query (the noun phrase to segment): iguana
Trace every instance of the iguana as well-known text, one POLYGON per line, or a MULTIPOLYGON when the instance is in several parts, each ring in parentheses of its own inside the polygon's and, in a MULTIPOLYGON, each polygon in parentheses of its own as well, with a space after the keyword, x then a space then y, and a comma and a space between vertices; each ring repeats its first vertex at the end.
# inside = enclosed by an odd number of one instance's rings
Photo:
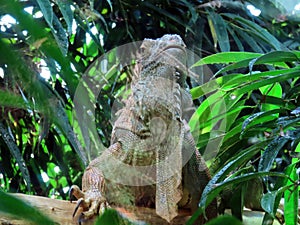
MULTIPOLYGON (((178 214, 178 207, 190 208, 192 211, 196 210, 203 190, 210 179, 209 172, 205 163, 197 149, 187 123, 194 111, 192 98, 185 88, 187 70, 186 65, 186 47, 179 35, 166 35, 155 40, 145 39, 140 48, 139 55, 132 79, 131 86, 131 92, 124 107, 117 112, 117 118, 113 127, 111 145, 102 155, 92 161, 85 170, 82 181, 82 192, 78 186, 72 185, 70 193, 79 199, 74 214, 80 206, 84 209, 80 219, 89 219, 110 205, 129 205, 149 207, 155 207, 156 214, 170 222, 178 214)), ((216 201, 207 208, 206 217, 210 219, 217 216, 216 201)), ((201 218, 197 224, 203 224, 205 219, 201 218)))

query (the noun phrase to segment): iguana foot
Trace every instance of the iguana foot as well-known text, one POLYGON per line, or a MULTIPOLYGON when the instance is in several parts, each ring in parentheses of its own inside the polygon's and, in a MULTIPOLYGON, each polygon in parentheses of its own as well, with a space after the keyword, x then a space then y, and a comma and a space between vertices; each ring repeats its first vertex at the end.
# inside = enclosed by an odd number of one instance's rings
POLYGON ((105 209, 109 207, 106 198, 102 196, 101 192, 97 189, 91 190, 89 190, 86 192, 81 191, 79 187, 77 185, 73 185, 70 189, 70 194, 69 192, 70 198, 70 200, 72 196, 76 197, 78 199, 77 204, 75 208, 73 214, 74 218, 79 208, 81 207, 83 211, 79 217, 78 218, 78 223, 80 224, 83 222, 93 218, 95 216, 100 214, 104 212, 105 209))

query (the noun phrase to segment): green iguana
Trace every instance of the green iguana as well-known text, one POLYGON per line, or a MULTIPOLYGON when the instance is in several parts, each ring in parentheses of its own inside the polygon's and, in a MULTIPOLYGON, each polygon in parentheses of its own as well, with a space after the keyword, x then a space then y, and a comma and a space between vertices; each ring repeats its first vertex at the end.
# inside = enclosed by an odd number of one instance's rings
MULTIPOLYGON (((190 208, 192 212, 196 210, 203 190, 210 179, 209 172, 205 163, 195 146, 193 138, 189 130, 188 122, 194 111, 191 95, 185 90, 186 70, 186 47, 179 35, 165 35, 157 40, 145 39, 140 47, 139 56, 131 84, 131 92, 124 107, 117 112, 117 118, 114 124, 110 147, 100 156, 92 161, 84 172, 81 192, 78 186, 72 185, 70 193, 78 199, 74 215, 79 207, 83 207, 82 220, 89 219, 110 205, 154 207, 157 215, 169 222, 178 215, 178 207, 190 208)), ((217 216, 216 201, 207 208, 206 217, 210 219, 217 216)), ((202 218, 196 224, 203 224, 206 220, 202 218)))

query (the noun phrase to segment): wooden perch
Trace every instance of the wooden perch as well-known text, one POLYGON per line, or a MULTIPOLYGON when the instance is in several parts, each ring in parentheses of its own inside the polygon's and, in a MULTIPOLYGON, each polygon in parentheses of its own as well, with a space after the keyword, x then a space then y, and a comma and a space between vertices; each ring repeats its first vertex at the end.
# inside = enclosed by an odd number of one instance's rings
MULTIPOLYGON (((81 213, 80 208, 76 218, 72 218, 72 215, 76 206, 76 201, 72 203, 68 201, 48 198, 44 197, 21 194, 12 194, 15 196, 35 207, 44 214, 59 224, 64 225, 76 225, 77 223, 78 215, 81 213)), ((123 215, 131 220, 138 221, 143 221, 147 222, 151 224, 166 224, 162 219, 155 214, 155 210, 153 209, 139 207, 135 207, 135 209, 129 212, 123 208, 116 208, 117 211, 123 215)), ((263 216, 263 212, 253 211, 244 211, 243 224, 248 225, 252 225, 261 224, 263 216)), ((13 218, 12 216, 4 214, 0 212, 0 225, 31 225, 32 223, 20 219, 13 218)), ((185 224, 185 222, 189 217, 189 212, 181 210, 179 216, 174 219, 173 225, 180 225, 185 224)), ((89 221, 88 223, 84 223, 84 225, 92 225, 94 221, 89 221)), ((274 224, 279 224, 276 220, 274 224)))
MULTIPOLYGON (((72 225, 76 224, 72 217, 73 212, 76 205, 77 204, 71 203, 68 201, 61 200, 48 198, 39 196, 28 195, 22 194, 13 194, 13 196, 20 198, 20 199, 29 204, 35 207, 41 212, 45 215, 52 219, 54 221, 64 225, 72 225)), ((11 224, 12 225, 27 225, 32 224, 32 223, 25 221, 22 220, 18 218, 13 218, 12 216, 4 214, 0 214, 0 224, 3 225, 11 224)))
MULTIPOLYGON (((80 208, 76 217, 72 219, 72 215, 76 206, 76 201, 72 202, 63 200, 53 199, 44 197, 36 196, 21 194, 12 194, 15 196, 35 207, 41 212, 59 224, 64 225, 76 225, 78 217, 81 213, 80 208)), ((124 216, 129 219, 135 221, 142 221, 147 222, 153 224, 167 224, 164 220, 157 216, 154 209, 145 208, 139 207, 134 207, 134 210, 130 211, 126 210, 123 208, 114 208, 124 216)), ((0 225, 29 225, 33 223, 28 222, 24 221, 19 218, 14 218, 10 215, 2 214, 0 211, 0 225)), ((185 221, 189 218, 188 214, 190 213, 187 211, 180 211, 180 215, 174 219, 173 225, 185 224, 185 221)), ((93 221, 89 221, 88 223, 82 223, 85 225, 93 224, 93 221)))

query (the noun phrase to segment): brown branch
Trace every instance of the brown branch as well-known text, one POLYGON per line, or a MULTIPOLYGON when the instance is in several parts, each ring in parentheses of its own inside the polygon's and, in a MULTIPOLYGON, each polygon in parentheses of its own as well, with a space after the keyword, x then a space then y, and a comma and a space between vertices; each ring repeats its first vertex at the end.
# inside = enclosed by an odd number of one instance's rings
MULTIPOLYGON (((76 222, 81 211, 79 211, 74 219, 72 217, 73 212, 76 205, 76 202, 71 203, 70 201, 61 200, 48 198, 44 197, 21 194, 12 194, 17 197, 18 197, 33 206, 59 224, 64 225, 76 225, 76 222)), ((162 219, 155 214, 155 209, 136 207, 130 211, 123 208, 116 208, 117 211, 123 215, 131 220, 136 221, 143 221, 147 222, 151 224, 166 224, 162 219)), ((256 211, 244 211, 243 219, 245 224, 249 224, 253 225, 257 224, 261 224, 264 213, 256 211)), ((19 219, 13 218, 9 215, 5 215, 0 212, 0 225, 31 225, 32 223, 19 219)), ((182 210, 179 216, 175 218, 172 224, 174 225, 185 224, 185 222, 189 217, 189 212, 182 210)), ((93 224, 93 221, 89 221, 88 223, 84 223, 84 225, 89 225, 93 224)))
MULTIPOLYGON (((72 218, 72 215, 76 206, 76 201, 72 203, 69 201, 48 198, 44 197, 36 196, 21 194, 12 194, 15 196, 35 207, 44 214, 59 224, 64 225, 76 225, 76 222, 81 212, 80 209, 75 218, 72 218)), ((144 221, 153 224, 167 224, 164 220, 157 216, 154 209, 145 208, 139 207, 132 207, 132 210, 121 208, 115 208, 118 212, 124 216, 132 221, 144 221)), ((0 213, 0 225, 28 225, 32 224, 32 223, 19 219, 14 218, 9 215, 2 214, 0 213)), ((189 217, 189 211, 180 211, 180 215, 173 220, 172 224, 174 225, 185 224, 185 222, 189 217)), ((88 225, 93 224, 93 221, 83 223, 84 225, 88 225)))
MULTIPOLYGON (((61 200, 48 198, 39 196, 35 196, 22 194, 13 194, 13 196, 15 196, 35 207, 45 215, 46 215, 54 221, 60 223, 58 224, 67 225, 75 225, 76 223, 72 218, 73 211, 76 205, 76 203, 71 203, 68 201, 61 200)), ((12 216, 4 214, 0 214, 0 224, 3 225, 27 225, 32 224, 32 223, 22 220, 18 218, 13 218, 12 216)))

